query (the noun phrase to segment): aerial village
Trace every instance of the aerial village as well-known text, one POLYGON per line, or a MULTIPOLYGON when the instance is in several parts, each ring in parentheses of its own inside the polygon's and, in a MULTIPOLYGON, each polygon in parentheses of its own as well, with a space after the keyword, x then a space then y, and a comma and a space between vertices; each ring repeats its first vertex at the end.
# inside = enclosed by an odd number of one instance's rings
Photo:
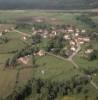
MULTIPOLYGON (((34 28, 36 27, 32 27, 32 34, 30 35, 27 33, 18 31, 21 33, 22 33, 22 39, 23 41, 27 41, 28 39, 26 38, 29 38, 35 35, 37 35, 41 36, 42 39, 49 39, 56 38, 54 37, 61 35, 59 34, 64 34, 62 35, 65 42, 66 40, 68 44, 67 43, 68 47, 67 45, 68 48, 63 48, 66 50, 66 54, 67 58, 73 55, 74 56, 73 54, 80 51, 81 49, 81 45, 86 44, 84 43, 88 43, 89 45, 90 41, 90 37, 85 34, 87 33, 86 29, 80 29, 74 26, 70 25, 65 25, 65 27, 61 28, 56 28, 53 26, 52 25, 51 30, 45 29, 40 29, 42 28, 36 29, 34 28)), ((0 33, 0 37, 4 36, 3 35, 8 33, 12 31, 16 31, 16 30, 12 25, 11 27, 2 29, 0 33)), ((29 61, 27 56, 23 56, 25 57, 20 57, 18 60, 18 61, 24 63, 22 64, 27 64, 29 61)), ((44 56, 46 53, 46 51, 45 50, 41 48, 36 54, 34 52, 34 55, 44 56)), ((89 48, 87 49, 86 49, 84 53, 86 54, 84 55, 92 53, 94 51, 93 48, 89 48)), ((37 20, 38 22, 41 20, 37 20)), ((51 50, 53 49, 52 47, 51 50)))

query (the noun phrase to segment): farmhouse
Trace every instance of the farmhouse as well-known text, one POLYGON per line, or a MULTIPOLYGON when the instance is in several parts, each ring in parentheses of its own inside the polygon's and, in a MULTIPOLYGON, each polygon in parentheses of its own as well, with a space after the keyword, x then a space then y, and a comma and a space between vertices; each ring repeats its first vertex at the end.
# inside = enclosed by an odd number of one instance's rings
POLYGON ((29 60, 30 59, 26 56, 24 57, 20 57, 18 60, 19 63, 28 64, 29 60))
POLYGON ((73 46, 69 49, 74 52, 76 51, 76 48, 73 46))
POLYGON ((85 52, 85 54, 89 54, 93 52, 95 50, 91 49, 87 49, 85 52))
POLYGON ((0 37, 3 35, 1 31, 0 33, 0 37))
POLYGON ((67 40, 71 39, 69 35, 64 35, 64 39, 67 40))
POLYGON ((41 50, 36 54, 40 56, 45 56, 45 51, 44 50, 41 50))
POLYGON ((74 32, 74 30, 72 29, 68 29, 69 34, 70 33, 74 32))
POLYGON ((82 29, 81 32, 84 33, 87 31, 84 29, 82 29))
POLYGON ((75 46, 76 45, 75 41, 71 40, 70 42, 70 46, 71 45, 75 46))
POLYGON ((88 37, 84 37, 83 40, 85 42, 90 42, 90 38, 88 37))

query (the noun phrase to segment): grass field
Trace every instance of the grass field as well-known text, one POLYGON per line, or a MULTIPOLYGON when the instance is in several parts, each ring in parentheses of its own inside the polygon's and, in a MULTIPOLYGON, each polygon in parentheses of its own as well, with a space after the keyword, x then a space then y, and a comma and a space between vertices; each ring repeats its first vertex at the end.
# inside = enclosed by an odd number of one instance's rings
POLYGON ((16 79, 16 70, 2 70, 2 68, 0 68, 0 97, 3 97, 8 95, 13 91, 16 79))
MULTIPOLYGON (((89 27, 83 23, 76 20, 76 16, 78 15, 82 15, 81 14, 80 12, 69 13, 65 11, 55 11, 57 10, 53 11, 48 11, 38 10, 40 11, 36 10, 17 10, 13 11, 7 10, 9 11, 0 11, 0 20, 3 24, 3 22, 10 23, 17 22, 17 21, 19 22, 23 19, 29 22, 30 23, 31 23, 35 20, 32 18, 41 18, 45 20, 43 21, 53 24, 63 24, 61 23, 66 24, 71 24, 75 25, 80 28, 86 28, 88 29, 89 27)), ((29 32, 28 29, 27 32, 29 32)), ((96 19, 95 17, 94 19, 96 19)))
POLYGON ((78 55, 74 58, 74 60, 80 67, 81 68, 89 69, 89 68, 93 69, 94 68, 98 68, 98 60, 90 61, 87 60, 82 58, 78 55))
POLYGON ((68 80, 73 76, 77 74, 81 74, 75 69, 74 68, 74 67, 71 63, 66 60, 67 61, 63 61, 52 56, 47 55, 47 56, 39 58, 37 60, 38 65, 41 65, 36 69, 35 70, 35 75, 34 73, 35 77, 45 79, 53 80, 57 81, 64 80, 68 80), (45 71, 45 75, 44 76, 41 72, 43 69, 45 71), (69 74, 70 72, 70 76, 69 74))
POLYGON ((1 44, 0 46, 0 50, 1 54, 3 52, 9 52, 18 50, 22 49, 25 45, 21 40, 17 39, 16 40, 14 39, 15 40, 10 40, 9 42, 5 44, 1 44))
POLYGON ((12 32, 14 31, 7 33, 4 35, 10 39, 18 39, 22 37, 22 35, 16 32, 12 32))

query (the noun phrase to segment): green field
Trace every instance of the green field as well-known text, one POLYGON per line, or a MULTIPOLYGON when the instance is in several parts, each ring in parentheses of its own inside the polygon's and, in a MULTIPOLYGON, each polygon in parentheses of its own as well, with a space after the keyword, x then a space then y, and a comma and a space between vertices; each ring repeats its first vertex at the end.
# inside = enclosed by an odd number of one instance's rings
POLYGON ((63 61, 52 56, 47 55, 47 56, 39 58, 37 60, 38 65, 41 65, 36 69, 35 70, 35 75, 34 73, 35 77, 45 79, 53 80, 57 81, 64 80, 70 80, 71 77, 75 75, 80 74, 75 68, 74 70, 74 67, 71 63, 66 60, 67 61, 63 61), (45 75, 44 76, 41 72, 43 69, 45 71, 45 75), (69 74, 70 72, 70 76, 69 74))
MULTIPOLYGON (((55 11, 57 10, 53 11, 49 11, 45 10, 47 11, 41 10, 14 10, 12 11, 9 10, 5 11, 0 11, 0 21, 3 23, 14 23, 18 21, 19 23, 22 19, 24 21, 28 21, 30 23, 34 22, 35 17, 36 19, 41 18, 45 20, 43 21, 53 24, 63 24, 61 23, 66 24, 71 24, 75 25, 80 28, 86 28, 88 29, 89 27, 83 23, 76 20, 76 16, 81 15, 81 12, 77 12, 69 13, 65 10, 66 11, 57 11, 59 10, 55 11)), ((98 19, 96 18, 98 17, 94 16, 91 18, 94 19, 95 21, 98 19)), ((26 32, 31 32, 30 30, 26 30, 26 32)), ((25 29, 21 29, 24 31, 25 31, 25 29)))

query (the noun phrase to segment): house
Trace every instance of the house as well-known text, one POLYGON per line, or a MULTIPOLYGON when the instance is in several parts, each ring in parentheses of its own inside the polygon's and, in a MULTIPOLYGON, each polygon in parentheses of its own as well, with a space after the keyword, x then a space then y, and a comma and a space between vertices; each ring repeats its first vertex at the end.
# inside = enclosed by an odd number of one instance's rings
POLYGON ((74 32, 74 30, 69 28, 68 31, 70 33, 74 32))
POLYGON ((87 49, 85 52, 85 54, 89 54, 93 52, 95 50, 91 49, 87 49))
POLYGON ((0 37, 3 35, 1 31, 0 33, 0 37))
POLYGON ((45 51, 44 50, 41 50, 36 54, 40 56, 45 56, 45 51))
POLYGON ((24 40, 26 40, 26 37, 24 37, 24 40))
POLYGON ((80 36, 77 38, 77 42, 81 43, 79 44, 84 44, 86 42, 90 42, 90 38, 88 37, 84 37, 80 36))
POLYGON ((50 32, 55 35, 54 36, 58 35, 57 34, 57 32, 55 31, 50 32))
POLYGON ((84 42, 90 42, 90 38, 89 37, 85 37, 84 39, 83 37, 84 42))
POLYGON ((80 35, 79 34, 78 32, 76 33, 75 34, 76 37, 80 35))
POLYGON ((67 40, 71 39, 69 35, 64 35, 64 39, 67 40))
POLYGON ((76 45, 75 41, 71 40, 70 42, 70 46, 71 45, 75 46, 76 45))
POLYGON ((6 29, 3 31, 6 33, 10 32, 10 30, 6 29))
POLYGON ((29 60, 30 59, 26 56, 24 57, 20 57, 18 60, 19 63, 28 64, 29 60))
POLYGON ((76 51, 76 48, 73 46, 69 49, 74 52, 76 51))
POLYGON ((83 29, 82 28, 81 33, 85 33, 86 31, 87 30, 83 29))
POLYGON ((47 35, 45 34, 41 35, 44 37, 42 38, 47 38, 47 35))

